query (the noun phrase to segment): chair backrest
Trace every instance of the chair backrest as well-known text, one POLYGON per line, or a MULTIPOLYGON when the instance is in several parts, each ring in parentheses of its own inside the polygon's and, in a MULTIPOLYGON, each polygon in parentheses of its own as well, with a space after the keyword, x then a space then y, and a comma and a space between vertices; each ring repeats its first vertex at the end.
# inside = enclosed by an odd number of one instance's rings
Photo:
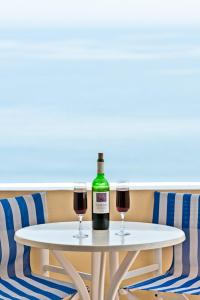
POLYGON ((159 192, 154 192, 154 199, 153 223, 157 223, 176 227, 181 229, 185 232, 186 240, 182 244, 174 246, 174 252, 173 261, 171 267, 169 271, 170 274, 187 275, 196 275, 200 274, 200 207, 200 194, 190 194, 159 192))
POLYGON ((17 244, 14 239, 14 235, 17 230, 24 227, 31 225, 41 224, 46 222, 47 220, 46 197, 45 193, 36 193, 34 194, 5 199, 0 199, 0 276, 4 278, 8 277, 12 278, 18 275, 27 275, 31 274, 30 259, 30 247, 17 244))

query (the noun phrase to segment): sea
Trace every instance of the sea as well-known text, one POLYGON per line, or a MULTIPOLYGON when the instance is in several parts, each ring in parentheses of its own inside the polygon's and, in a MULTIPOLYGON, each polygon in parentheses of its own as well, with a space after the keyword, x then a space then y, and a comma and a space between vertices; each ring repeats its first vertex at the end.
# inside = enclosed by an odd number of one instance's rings
POLYGON ((138 182, 161 181, 200 181, 200 28, 181 26, 118 27, 114 26, 78 27, 63 26, 51 27, 4 27, 0 28, 0 183, 25 182, 62 182, 91 181, 96 173, 97 152, 104 152, 106 177, 111 181, 125 180, 138 182))

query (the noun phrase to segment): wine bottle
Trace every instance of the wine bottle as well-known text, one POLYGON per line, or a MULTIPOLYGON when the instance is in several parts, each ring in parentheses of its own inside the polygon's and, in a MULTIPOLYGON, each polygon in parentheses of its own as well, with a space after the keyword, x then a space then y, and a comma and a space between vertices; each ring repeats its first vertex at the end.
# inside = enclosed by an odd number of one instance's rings
POLYGON ((97 175, 95 179, 93 180, 92 185, 92 215, 93 229, 96 230, 105 230, 109 228, 109 184, 107 180, 104 175, 104 160, 103 153, 98 153, 97 168, 97 175))

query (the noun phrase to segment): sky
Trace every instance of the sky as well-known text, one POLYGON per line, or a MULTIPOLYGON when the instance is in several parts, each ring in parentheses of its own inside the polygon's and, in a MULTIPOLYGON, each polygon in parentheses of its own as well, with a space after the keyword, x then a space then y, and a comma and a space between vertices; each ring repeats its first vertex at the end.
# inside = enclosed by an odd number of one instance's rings
POLYGON ((200 6, 199 1, 147 1, 143 0, 137 1, 11 1, 0 1, 0 137, 0 178, 1 182, 64 181, 90 180, 95 176, 97 151, 105 151, 107 176, 110 180, 153 181, 198 181, 200 177, 198 172, 200 165, 199 159, 200 143, 198 139, 200 132, 200 90, 199 86, 200 72, 200 49, 199 18, 200 6))
POLYGON ((154 0, 122 0, 87 0, 83 1, 79 0, 75 0, 71 1, 67 0, 33 0, 29 1, 23 0, 10 0, 4 1, 0 0, 0 22, 9 26, 25 24, 37 26, 45 25, 47 26, 51 25, 55 26, 62 25, 72 25, 76 26, 81 25, 92 25, 96 24, 101 26, 116 25, 145 25, 149 24, 153 25, 157 24, 180 25, 193 25, 195 26, 200 23, 199 15, 200 9, 200 4, 198 0, 170 0, 166 1, 154 0))

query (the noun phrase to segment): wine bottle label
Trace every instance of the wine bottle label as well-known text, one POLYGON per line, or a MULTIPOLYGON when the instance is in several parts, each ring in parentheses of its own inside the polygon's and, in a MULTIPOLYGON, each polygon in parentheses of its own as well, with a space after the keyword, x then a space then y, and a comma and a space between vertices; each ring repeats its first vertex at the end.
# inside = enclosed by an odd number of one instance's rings
POLYGON ((109 192, 93 192, 93 213, 100 214, 109 213, 109 192))
POLYGON ((97 165, 97 173, 99 174, 100 173, 104 173, 104 162, 98 162, 97 165))

